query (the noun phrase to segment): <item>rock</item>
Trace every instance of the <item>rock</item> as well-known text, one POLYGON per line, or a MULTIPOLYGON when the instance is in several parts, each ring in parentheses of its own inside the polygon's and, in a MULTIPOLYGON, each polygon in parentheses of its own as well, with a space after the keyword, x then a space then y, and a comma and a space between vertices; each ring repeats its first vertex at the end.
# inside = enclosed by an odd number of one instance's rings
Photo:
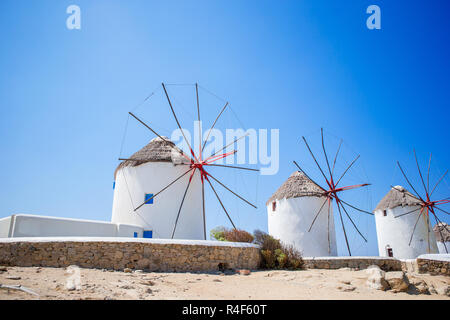
POLYGON ((0 272, 6 272, 8 270, 7 267, 1 266, 0 267, 0 272))
POLYGON ((408 290, 409 284, 408 278, 405 275, 403 271, 390 271, 392 272, 387 272, 385 275, 385 279, 388 283, 391 288, 392 292, 396 293, 397 292, 405 292, 408 290))
POLYGON ((123 272, 124 271, 126 273, 131 273, 132 271, 132 269, 128 268, 124 268, 123 272))
POLYGON ((123 286, 119 286, 119 288, 126 289, 126 290, 130 289, 134 289, 134 287, 129 285, 121 285, 123 286))
POLYGON ((425 281, 420 279, 409 279, 410 285, 410 289, 416 294, 430 294, 429 288, 425 281))
POLYGON ((347 280, 341 280, 340 282, 346 285, 350 285, 351 283, 351 281, 347 280))
POLYGON ((436 288, 436 292, 440 295, 450 296, 450 286, 448 285, 444 285, 444 286, 436 288))
POLYGON ((367 275, 368 273, 368 278, 366 284, 369 288, 379 290, 385 291, 385 290, 389 289, 389 284, 385 279, 385 272, 375 265, 371 266, 370 265, 366 271, 367 275))
POLYGON ((7 276, 6 279, 13 280, 19 280, 22 278, 19 276, 7 276))
POLYGON ((241 275, 250 275, 251 271, 247 269, 240 269, 242 270, 237 270, 237 272, 241 275))
POLYGON ((429 290, 430 294, 435 294, 437 295, 438 293, 432 284, 429 286, 429 290))
POLYGON ((221 280, 217 279, 213 279, 213 282, 223 282, 221 280))
POLYGON ((155 285, 155 284, 154 282, 150 280, 145 280, 147 281, 141 281, 140 283, 144 285, 151 286, 155 285))
POLYGON ((337 289, 344 292, 351 292, 355 290, 356 288, 356 287, 348 285, 344 285, 346 286, 338 286, 337 289))
POLYGON ((66 288, 68 291, 72 291, 76 289, 75 285, 73 284, 69 284, 71 285, 67 285, 66 288))

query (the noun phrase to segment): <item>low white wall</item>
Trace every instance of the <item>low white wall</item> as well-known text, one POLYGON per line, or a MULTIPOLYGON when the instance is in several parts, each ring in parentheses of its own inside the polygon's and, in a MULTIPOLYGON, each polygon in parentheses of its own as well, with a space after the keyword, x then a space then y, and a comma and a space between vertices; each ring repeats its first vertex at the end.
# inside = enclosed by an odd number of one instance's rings
POLYGON ((134 237, 135 231, 138 237, 142 237, 142 227, 124 224, 118 225, 110 222, 54 217, 20 214, 13 216, 1 219, 0 226, 0 237, 77 237, 81 236, 90 237, 134 237), (11 233, 8 232, 11 228, 11 233))
POLYGON ((0 238, 7 238, 9 235, 10 226, 11 224, 12 216, 8 216, 10 217, 1 218, 0 221, 0 238))

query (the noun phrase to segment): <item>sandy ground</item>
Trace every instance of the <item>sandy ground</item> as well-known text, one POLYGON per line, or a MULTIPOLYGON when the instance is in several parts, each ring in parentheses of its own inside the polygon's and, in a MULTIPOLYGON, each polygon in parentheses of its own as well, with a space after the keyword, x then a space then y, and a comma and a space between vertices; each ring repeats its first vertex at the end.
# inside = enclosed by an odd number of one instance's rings
MULTIPOLYGON (((395 293, 388 291, 381 291, 368 288, 366 284, 367 275, 365 270, 353 271, 347 268, 336 270, 270 271, 254 271, 249 275, 214 273, 166 273, 124 272, 89 269, 79 269, 80 281, 72 284, 78 283, 78 289, 72 290, 67 289, 67 281, 71 282, 75 273, 69 274, 65 268, 6 267, 6 271, 0 271, 0 284, 7 285, 20 285, 35 292, 37 296, 29 293, 4 288, 0 289, 0 299, 50 299, 181 299, 365 299, 431 299, 450 300, 447 296, 436 294, 395 293)), ((414 277, 425 281, 428 286, 441 287, 450 284, 450 278, 442 276, 414 275, 414 277)))

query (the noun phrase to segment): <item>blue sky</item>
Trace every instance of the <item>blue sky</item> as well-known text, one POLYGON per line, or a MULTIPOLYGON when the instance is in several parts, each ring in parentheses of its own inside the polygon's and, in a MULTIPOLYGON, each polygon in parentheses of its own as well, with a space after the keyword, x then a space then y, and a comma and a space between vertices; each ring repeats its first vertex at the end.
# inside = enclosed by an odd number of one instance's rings
MULTIPOLYGON (((294 169, 292 159, 307 164, 310 159, 300 141, 301 136, 316 137, 322 126, 330 136, 342 138, 349 147, 358 153, 371 186, 369 195, 373 208, 393 184, 406 184, 395 164, 398 159, 417 179, 412 151, 415 147, 424 167, 429 152, 433 152, 432 175, 435 179, 449 167, 448 105, 450 96, 448 76, 450 69, 448 33, 450 29, 449 4, 436 1, 156 1, 129 1, 101 0, 41 1, 2 1, 0 5, 0 125, 1 169, 0 218, 15 213, 29 213, 90 219, 109 220, 111 215, 113 173, 116 166, 128 112, 162 82, 175 83, 199 83, 230 102, 240 121, 248 128, 280 128, 280 170, 276 176, 259 176, 252 200, 257 201, 258 209, 238 208, 235 216, 240 227, 248 230, 267 229, 265 202, 294 169), (365 10, 372 3, 381 7, 381 30, 367 30, 365 10), (81 7, 81 30, 68 30, 66 9, 71 3, 81 7)), ((353 234, 350 238, 356 254, 377 255, 374 219, 356 217, 362 229, 370 237, 367 245, 353 234)), ((208 229, 227 222, 211 197, 208 215, 208 229)), ((339 254, 345 254, 345 243, 337 225, 339 254)), ((447 178, 436 195, 446 197, 450 190, 447 178)), ((142 142, 152 138, 147 132, 141 131, 142 142)), ((318 171, 310 173, 319 180, 318 171)))

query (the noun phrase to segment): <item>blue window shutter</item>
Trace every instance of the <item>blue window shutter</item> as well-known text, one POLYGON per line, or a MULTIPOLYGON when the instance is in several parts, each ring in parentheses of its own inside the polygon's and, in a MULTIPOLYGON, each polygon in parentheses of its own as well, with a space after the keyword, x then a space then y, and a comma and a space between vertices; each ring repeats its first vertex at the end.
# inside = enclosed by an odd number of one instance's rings
POLYGON ((144 230, 143 233, 143 238, 152 238, 152 230, 144 230))
POLYGON ((152 192, 151 194, 145 194, 145 200, 143 201, 146 201, 151 198, 152 199, 145 203, 148 204, 153 204, 153 202, 154 198, 152 198, 153 196, 152 192))
POLYGON ((113 183, 113 189, 115 189, 115 180, 113 183))
POLYGON ((138 237, 138 233, 136 232, 134 232, 134 238, 137 238, 138 237))

